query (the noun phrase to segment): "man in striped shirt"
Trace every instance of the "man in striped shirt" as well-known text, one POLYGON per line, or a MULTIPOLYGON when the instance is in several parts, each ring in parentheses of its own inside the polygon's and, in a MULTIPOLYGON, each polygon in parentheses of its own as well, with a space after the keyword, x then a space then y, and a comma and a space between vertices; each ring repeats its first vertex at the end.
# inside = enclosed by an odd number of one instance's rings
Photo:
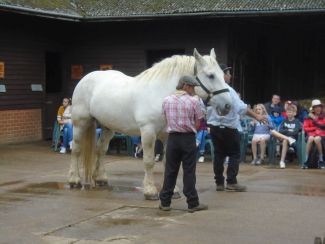
POLYGON ((183 192, 187 199, 188 209, 189 212, 193 212, 206 209, 209 207, 204 204, 200 204, 197 192, 195 187, 196 181, 196 140, 195 136, 200 120, 203 116, 198 99, 192 96, 195 94, 194 87, 199 85, 193 77, 189 76, 182 76, 176 88, 178 90, 173 94, 165 98, 162 105, 164 114, 167 122, 167 133, 169 134, 167 143, 166 154, 166 165, 162 190, 160 192, 160 203, 159 208, 164 211, 169 211, 174 188, 176 184, 177 177, 181 162, 182 162, 183 172, 183 186, 184 184, 183 192))

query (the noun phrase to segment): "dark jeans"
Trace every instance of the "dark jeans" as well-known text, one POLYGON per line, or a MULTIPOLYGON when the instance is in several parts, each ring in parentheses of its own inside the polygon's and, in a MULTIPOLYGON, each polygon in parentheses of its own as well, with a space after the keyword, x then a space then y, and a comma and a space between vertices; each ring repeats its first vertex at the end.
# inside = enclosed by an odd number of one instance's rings
POLYGON ((154 151, 156 156, 158 154, 162 155, 163 153, 164 148, 162 147, 164 147, 162 142, 158 139, 155 141, 155 146, 154 151))
POLYGON ((237 129, 233 129, 225 127, 226 128, 222 128, 215 126, 211 126, 210 132, 211 134, 211 138, 213 142, 214 146, 214 153, 215 157, 213 162, 214 166, 215 181, 217 185, 224 184, 225 177, 223 176, 224 168, 224 160, 226 156, 229 156, 229 161, 227 171, 227 183, 232 184, 237 184, 237 175, 239 170, 240 150, 240 135, 237 129))
POLYGON ((195 187, 196 181, 196 150, 195 133, 171 133, 168 137, 166 153, 166 165, 164 177, 164 181, 163 186, 160 192, 160 198, 162 206, 168 206, 170 205, 173 192, 176 182, 181 162, 182 162, 183 174, 183 192, 187 199, 187 203, 189 208, 196 207, 199 203, 198 195, 195 187))

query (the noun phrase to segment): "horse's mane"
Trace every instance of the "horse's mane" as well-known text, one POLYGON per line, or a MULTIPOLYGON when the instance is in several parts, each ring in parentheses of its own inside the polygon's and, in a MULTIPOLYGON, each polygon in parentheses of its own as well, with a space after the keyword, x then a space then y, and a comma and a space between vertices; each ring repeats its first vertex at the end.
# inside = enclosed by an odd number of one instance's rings
POLYGON ((159 78, 164 79, 168 79, 169 77, 181 74, 194 74, 194 68, 195 60, 193 56, 178 55, 174 55, 174 56, 167 58, 166 58, 159 62, 154 64, 152 67, 144 71, 135 77, 138 80, 146 80, 148 81, 159 78))

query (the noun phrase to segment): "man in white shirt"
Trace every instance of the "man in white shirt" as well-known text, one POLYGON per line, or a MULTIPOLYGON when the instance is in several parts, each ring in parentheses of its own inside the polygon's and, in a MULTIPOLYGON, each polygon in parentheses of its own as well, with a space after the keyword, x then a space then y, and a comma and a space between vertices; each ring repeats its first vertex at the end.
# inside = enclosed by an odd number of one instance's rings
MULTIPOLYGON (((228 191, 246 191, 246 186, 239 185, 237 181, 237 175, 239 170, 240 148, 240 135, 237 129, 239 122, 239 115, 246 114, 260 121, 266 121, 265 117, 254 112, 240 99, 237 93, 231 86, 228 87, 232 100, 232 105, 231 109, 227 115, 223 116, 218 115, 216 111, 213 108, 209 107, 207 111, 207 123, 210 128, 210 132, 214 147, 215 153, 214 151, 215 158, 213 163, 214 165, 215 181, 217 186, 216 191, 224 191, 225 189, 228 191), (224 160, 226 156, 229 156, 229 161, 227 171, 227 186, 224 185, 225 177, 223 176, 224 168, 224 160)), ((231 79, 230 68, 221 64, 220 66, 224 72, 224 80, 229 84, 231 79)))

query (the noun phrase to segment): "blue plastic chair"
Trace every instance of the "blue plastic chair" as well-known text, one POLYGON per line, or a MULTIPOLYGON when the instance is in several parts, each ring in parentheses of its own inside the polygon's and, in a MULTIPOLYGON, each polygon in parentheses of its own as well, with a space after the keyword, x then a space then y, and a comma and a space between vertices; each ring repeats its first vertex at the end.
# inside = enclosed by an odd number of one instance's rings
POLYGON ((51 147, 53 151, 59 151, 61 144, 61 139, 63 135, 63 133, 60 129, 60 126, 57 120, 55 120, 54 123, 52 135, 52 143, 51 147))
POLYGON ((253 136, 253 132, 254 132, 252 127, 249 123, 253 120, 250 118, 245 118, 241 120, 241 125, 244 131, 240 132, 240 162, 244 162, 246 161, 247 149, 249 145, 251 145, 252 140, 253 136))
POLYGON ((134 155, 133 150, 133 144, 131 138, 131 137, 121 133, 115 133, 114 137, 112 138, 115 139, 119 139, 123 141, 125 141, 126 145, 126 149, 127 153, 129 156, 133 156, 134 155))
POLYGON ((207 139, 206 137, 205 143, 205 147, 207 147, 207 145, 210 149, 210 154, 212 162, 214 161, 214 148, 212 140, 209 136, 207 139))

